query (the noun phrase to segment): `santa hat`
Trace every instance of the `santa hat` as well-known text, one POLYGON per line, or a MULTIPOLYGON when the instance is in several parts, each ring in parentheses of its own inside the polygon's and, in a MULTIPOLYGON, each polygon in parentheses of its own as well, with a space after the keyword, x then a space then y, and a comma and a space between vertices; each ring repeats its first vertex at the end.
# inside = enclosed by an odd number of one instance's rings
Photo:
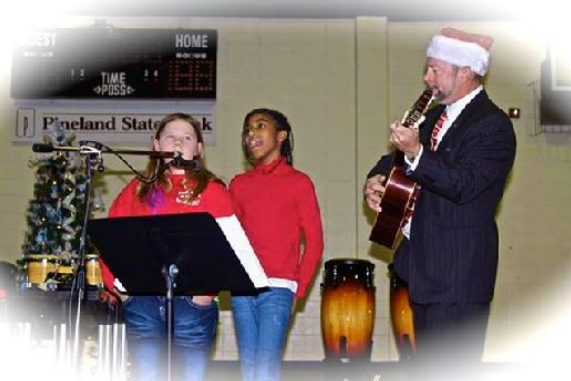
POLYGON ((441 30, 441 34, 433 37, 427 49, 426 57, 442 60, 455 65, 462 67, 468 66, 477 74, 481 76, 485 75, 488 69, 490 60, 490 51, 494 42, 493 37, 467 33, 453 28, 445 28, 441 30))

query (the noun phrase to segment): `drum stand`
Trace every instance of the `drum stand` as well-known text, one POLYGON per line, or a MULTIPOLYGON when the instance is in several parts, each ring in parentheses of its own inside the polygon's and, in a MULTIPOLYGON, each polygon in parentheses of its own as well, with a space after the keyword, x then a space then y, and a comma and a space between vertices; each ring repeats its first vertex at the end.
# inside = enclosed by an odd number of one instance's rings
POLYGON ((56 370, 58 374, 66 373, 69 369, 68 370, 69 361, 69 356, 67 334, 67 327, 65 323, 60 324, 55 324, 53 327, 54 356, 55 358, 56 370))
POLYGON ((98 338, 98 378, 116 381, 121 381, 126 379, 126 336, 125 325, 116 323, 112 325, 108 324, 103 325, 99 325, 98 338))

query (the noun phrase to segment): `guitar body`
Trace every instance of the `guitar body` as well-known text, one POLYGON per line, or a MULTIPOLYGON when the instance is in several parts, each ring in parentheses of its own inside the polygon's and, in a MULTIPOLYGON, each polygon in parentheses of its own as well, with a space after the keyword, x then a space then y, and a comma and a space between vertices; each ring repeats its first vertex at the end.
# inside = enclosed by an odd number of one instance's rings
MULTIPOLYGON (((380 206, 382 210, 378 214, 369 238, 373 242, 394 249, 398 240, 405 218, 406 212, 411 202, 413 194, 417 185, 405 176, 405 164, 403 152, 397 150, 394 154, 391 166, 391 170, 385 184, 385 191, 382 196, 380 206)), ((402 125, 408 127, 414 126, 421 118, 426 110, 432 99, 432 90, 427 89, 415 103, 401 122, 402 125)))
POLYGON ((396 246, 400 234, 406 211, 409 205, 417 184, 407 178, 406 179, 404 167, 404 155, 401 151, 397 151, 394 156, 390 174, 385 184, 386 189, 381 200, 381 211, 377 216, 376 220, 370 235, 370 240, 374 242, 392 249, 396 246))

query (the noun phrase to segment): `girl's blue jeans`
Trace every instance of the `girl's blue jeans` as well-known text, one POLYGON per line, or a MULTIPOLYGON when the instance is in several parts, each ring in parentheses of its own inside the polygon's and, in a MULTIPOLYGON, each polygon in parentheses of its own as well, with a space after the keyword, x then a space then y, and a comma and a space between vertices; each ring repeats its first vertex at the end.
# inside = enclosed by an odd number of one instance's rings
MULTIPOLYGON (((126 327, 128 346, 128 350, 131 366, 132 380, 163 380, 167 378, 167 307, 163 296, 134 296, 127 299, 123 304, 123 316, 126 327)), ((173 298, 174 332, 172 338, 172 350, 173 358, 172 368, 173 380, 202 380, 204 375, 215 336, 218 320, 218 304, 214 301, 210 305, 204 306, 195 304, 190 296, 178 296, 173 298)))
POLYGON ((279 380, 284 346, 289 326, 294 298, 294 293, 288 289, 272 287, 267 291, 261 293, 256 296, 232 296, 231 300, 234 323, 236 331, 243 381, 266 381, 279 380))

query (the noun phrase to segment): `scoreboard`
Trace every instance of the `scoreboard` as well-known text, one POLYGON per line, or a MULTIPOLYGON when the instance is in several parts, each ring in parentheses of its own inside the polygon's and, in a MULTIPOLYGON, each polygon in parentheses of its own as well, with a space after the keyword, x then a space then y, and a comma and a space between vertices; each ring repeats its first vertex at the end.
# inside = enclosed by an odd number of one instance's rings
POLYGON ((208 29, 127 29, 105 28, 69 28, 36 30, 21 38, 13 49, 11 95, 15 99, 169 99, 216 99, 216 71, 217 31, 208 29))

